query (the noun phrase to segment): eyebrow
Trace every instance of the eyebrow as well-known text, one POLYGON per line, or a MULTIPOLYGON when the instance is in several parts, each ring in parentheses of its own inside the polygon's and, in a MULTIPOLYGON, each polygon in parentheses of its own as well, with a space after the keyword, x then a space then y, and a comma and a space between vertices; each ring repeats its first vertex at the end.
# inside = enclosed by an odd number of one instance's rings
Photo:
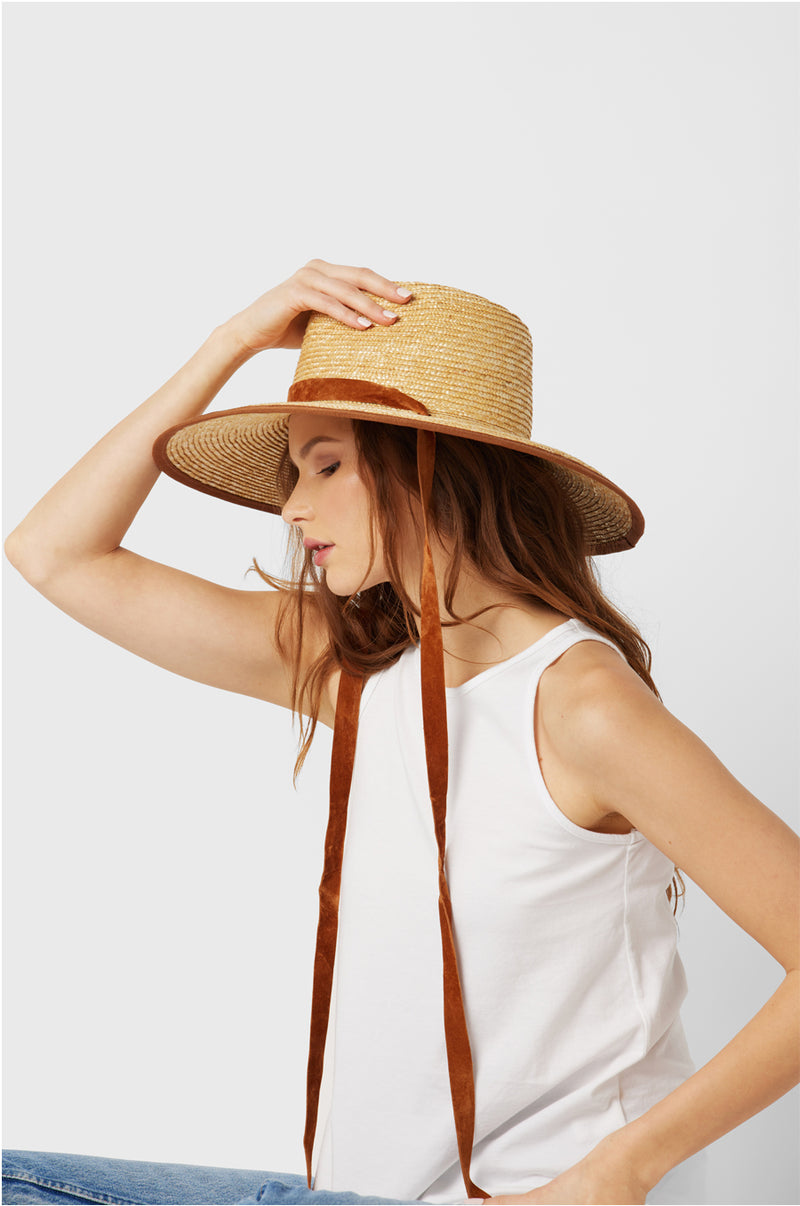
POLYGON ((341 442, 334 437, 330 437, 323 435, 319 435, 311 438, 299 451, 298 455, 301 460, 305 459, 313 447, 319 443, 324 442, 341 442))

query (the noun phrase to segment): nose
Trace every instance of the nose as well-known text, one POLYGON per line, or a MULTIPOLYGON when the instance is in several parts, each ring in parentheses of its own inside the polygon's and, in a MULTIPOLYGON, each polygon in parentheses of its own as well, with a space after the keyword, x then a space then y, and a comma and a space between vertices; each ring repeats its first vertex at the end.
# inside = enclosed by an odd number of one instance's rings
POLYGON ((298 481, 281 511, 281 516, 284 522, 290 525, 309 521, 313 516, 313 510, 309 503, 301 497, 298 481))

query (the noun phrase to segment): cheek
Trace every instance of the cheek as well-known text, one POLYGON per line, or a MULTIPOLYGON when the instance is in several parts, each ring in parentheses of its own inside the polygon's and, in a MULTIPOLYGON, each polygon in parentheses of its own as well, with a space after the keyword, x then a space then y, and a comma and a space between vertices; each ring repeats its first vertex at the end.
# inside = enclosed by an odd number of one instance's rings
MULTIPOLYGON (((361 585, 361 577, 372 562, 365 588, 386 580, 383 550, 383 542, 377 524, 373 530, 370 514, 370 494, 362 480, 353 474, 346 483, 342 483, 346 488, 342 495, 343 516, 340 531, 346 546, 341 564, 342 571, 355 576, 361 585)), ((350 589, 356 588, 350 582, 350 589)))
MULTIPOLYGON (((342 484, 342 491, 340 497, 341 517, 350 532, 352 537, 369 543, 371 523, 370 516, 370 498, 367 490, 362 480, 352 472, 342 484)), ((376 544, 379 538, 376 532, 376 544)))

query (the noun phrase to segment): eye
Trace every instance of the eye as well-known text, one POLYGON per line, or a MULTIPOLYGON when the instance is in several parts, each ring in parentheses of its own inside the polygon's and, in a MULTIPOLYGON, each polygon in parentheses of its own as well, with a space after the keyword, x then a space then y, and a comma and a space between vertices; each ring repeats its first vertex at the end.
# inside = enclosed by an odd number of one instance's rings
POLYGON ((319 471, 317 475, 321 475, 332 476, 340 466, 341 462, 335 462, 319 471))

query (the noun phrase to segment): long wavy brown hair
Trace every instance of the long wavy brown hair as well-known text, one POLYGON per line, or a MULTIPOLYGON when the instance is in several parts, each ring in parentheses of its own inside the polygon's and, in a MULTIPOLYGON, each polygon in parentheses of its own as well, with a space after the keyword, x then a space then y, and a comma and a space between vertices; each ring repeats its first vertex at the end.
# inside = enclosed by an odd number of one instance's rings
MULTIPOLYGON (((503 597, 542 603, 586 623, 618 646, 628 663, 658 698, 651 674, 651 651, 636 627, 604 596, 591 558, 580 515, 549 463, 528 454, 456 436, 438 434, 429 523, 435 536, 452 551, 443 587, 447 624, 476 623, 482 611, 466 616, 456 614, 453 601, 460 577, 466 568, 495 584, 503 597)), ((379 534, 389 580, 345 598, 335 595, 303 546, 299 531, 292 529, 293 562, 290 580, 274 578, 254 563, 254 568, 268 584, 284 591, 277 627, 277 647, 292 669, 292 709, 301 720, 300 746, 295 770, 298 774, 315 734, 325 682, 341 666, 369 676, 395 663, 406 647, 419 641, 419 607, 404 588, 400 554, 408 528, 401 520, 407 514, 421 544, 416 429, 354 419, 353 424, 361 477, 369 485, 373 558, 379 534), (303 636, 310 616, 322 621, 330 641, 310 667, 302 659, 303 636)), ((286 450, 279 471, 279 487, 287 500, 299 475, 286 450)), ((685 888, 678 871, 667 893, 675 908, 685 888)))

